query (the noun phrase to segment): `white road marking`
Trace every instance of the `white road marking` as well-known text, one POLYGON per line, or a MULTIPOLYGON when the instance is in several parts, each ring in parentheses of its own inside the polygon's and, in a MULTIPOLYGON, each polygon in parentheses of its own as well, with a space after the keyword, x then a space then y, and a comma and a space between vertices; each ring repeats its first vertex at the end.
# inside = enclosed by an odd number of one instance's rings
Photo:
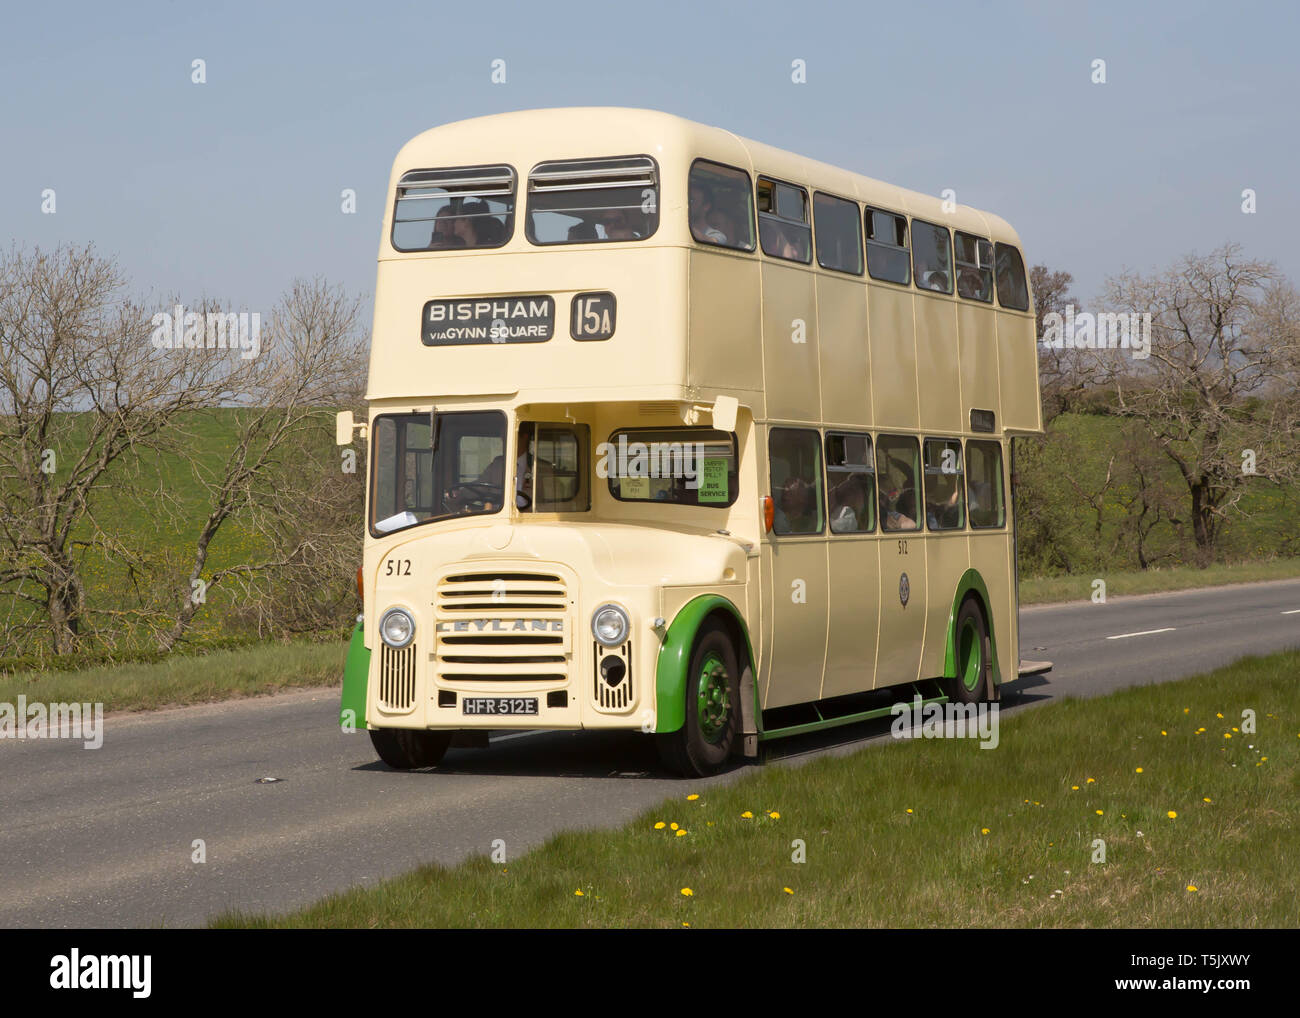
POLYGON ((1296 609, 1294 610, 1284 611, 1280 613, 1284 615, 1296 614, 1300 614, 1300 609, 1296 609))
POLYGON ((1173 631, 1175 631, 1175 627, 1167 627, 1167 628, 1116 635, 1106 637, 1107 640, 1115 640, 1138 636, 1149 635, 1173 631))

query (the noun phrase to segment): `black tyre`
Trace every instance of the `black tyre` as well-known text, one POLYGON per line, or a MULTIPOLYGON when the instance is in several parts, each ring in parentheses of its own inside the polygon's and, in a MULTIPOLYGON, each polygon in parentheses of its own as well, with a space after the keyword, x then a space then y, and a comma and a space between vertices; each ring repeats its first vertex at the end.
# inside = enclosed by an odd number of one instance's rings
POLYGON ((685 721, 679 731, 657 735, 657 743, 661 758, 670 770, 687 777, 703 777, 717 772, 724 767, 739 736, 741 718, 738 661, 731 639, 723 627, 708 623, 699 632, 690 660, 685 691, 685 721))
POLYGON ((966 704, 986 702, 991 664, 991 647, 983 612, 974 598, 967 598, 959 610, 955 625, 955 677, 947 680, 947 694, 952 701, 966 704))
POLYGON ((409 729, 368 729, 372 744, 380 759, 391 768, 405 770, 432 767, 439 763, 450 744, 452 733, 409 729))

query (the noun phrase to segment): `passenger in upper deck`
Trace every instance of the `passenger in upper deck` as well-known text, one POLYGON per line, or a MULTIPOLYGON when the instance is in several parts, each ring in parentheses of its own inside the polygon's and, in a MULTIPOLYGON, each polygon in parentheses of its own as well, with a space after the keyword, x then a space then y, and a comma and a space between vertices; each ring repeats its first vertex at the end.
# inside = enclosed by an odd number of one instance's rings
POLYGON ((689 213, 691 230, 696 239, 718 244, 726 244, 728 240, 727 234, 715 224, 715 213, 712 189, 700 181, 692 180, 689 189, 689 213))
POLYGON ((436 214, 434 229, 428 246, 432 249, 438 249, 464 246, 464 241, 457 236, 455 228, 456 221, 454 202, 449 202, 436 214))

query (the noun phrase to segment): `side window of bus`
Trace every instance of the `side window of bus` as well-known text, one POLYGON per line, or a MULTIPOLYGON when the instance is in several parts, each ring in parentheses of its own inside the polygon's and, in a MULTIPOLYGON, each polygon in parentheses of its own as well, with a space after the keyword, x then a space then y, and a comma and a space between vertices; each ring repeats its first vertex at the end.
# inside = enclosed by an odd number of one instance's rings
POLYGON ((724 508, 733 504, 738 496, 739 482, 736 434, 695 427, 622 429, 613 433, 608 441, 597 446, 596 473, 606 479, 611 495, 621 502, 657 502, 680 505, 724 508))
POLYGON ((806 191, 802 188, 760 177, 757 186, 757 197, 760 243, 765 254, 775 257, 807 264, 811 261, 811 232, 808 222, 808 201, 806 191))
POLYGON ((816 192, 813 203, 815 235, 818 263, 821 267, 843 272, 861 275, 863 271, 861 226, 857 203, 816 192))
POLYGON ((741 170, 698 159, 692 166, 689 179, 689 220, 692 236, 697 242, 747 251, 754 251, 753 218, 753 196, 749 175, 741 170))
POLYGON ((904 216, 880 210, 866 209, 864 216, 866 235, 866 252, 868 272, 872 278, 907 285, 911 280, 911 264, 908 246, 908 232, 907 221, 904 216))
POLYGON ((961 441, 956 440, 927 438, 924 443, 924 460, 926 519, 928 530, 948 530, 965 528, 965 497, 961 441))
POLYGON ((883 531, 919 531, 919 505, 917 487, 919 471, 919 451, 916 437, 881 435, 877 438, 876 467, 881 527, 883 531))
POLYGON ((527 422, 520 425, 517 448, 515 486, 515 505, 524 512, 584 512, 590 510, 590 491, 587 466, 589 443, 588 425, 550 424, 527 422))
POLYGON ((876 498, 874 469, 870 436, 865 434, 831 433, 826 435, 826 463, 828 516, 831 533, 862 533, 874 531, 876 498))
POLYGON ((959 296, 991 304, 993 297, 993 247, 989 240, 961 232, 955 232, 955 257, 957 269, 957 290, 959 296))
POLYGON ((771 493, 775 507, 773 529, 774 534, 820 534, 823 528, 822 470, 819 433, 814 430, 775 428, 769 434, 769 454, 771 493))
POLYGON ((998 243, 996 247, 996 269, 998 300, 1002 307, 1025 312, 1029 307, 1029 298, 1023 262, 1019 251, 1014 246, 998 243))
POLYGON ((914 277, 919 288, 949 294, 953 293, 951 245, 948 228, 913 219, 912 226, 914 277))
POLYGON ((967 440, 967 486, 971 528, 975 529, 984 528, 999 528, 1005 525, 1005 510, 1002 465, 1002 447, 997 441, 967 440))
POLYGON ((659 219, 659 187, 657 163, 647 155, 615 158, 544 162, 537 165, 529 174, 526 234, 532 244, 543 245, 643 240, 655 233, 659 219))
POLYGON ((443 250, 457 248, 493 248, 503 246, 512 236, 515 193, 515 172, 509 165, 414 170, 403 174, 398 183, 391 239, 393 247, 400 251, 443 250))

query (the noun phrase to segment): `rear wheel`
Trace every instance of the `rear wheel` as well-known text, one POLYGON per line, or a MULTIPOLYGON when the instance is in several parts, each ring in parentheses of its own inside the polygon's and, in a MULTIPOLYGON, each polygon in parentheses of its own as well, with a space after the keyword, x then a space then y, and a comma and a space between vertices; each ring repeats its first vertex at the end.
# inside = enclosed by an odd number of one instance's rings
POLYGON ((700 777, 715 773, 726 764, 739 731, 740 723, 739 672, 736 655, 729 636, 721 626, 712 624, 700 629, 690 661, 685 692, 685 720, 679 731, 657 735, 657 742, 662 760, 671 770, 688 777, 700 777))
POLYGON ((958 613, 955 626, 955 677, 947 681, 949 699, 961 703, 976 703, 985 701, 991 660, 991 648, 982 611, 974 598, 968 598, 963 603, 958 613))
POLYGON ((372 744, 380 759, 391 768, 405 770, 432 767, 439 763, 450 744, 452 733, 406 729, 368 729, 372 744))

